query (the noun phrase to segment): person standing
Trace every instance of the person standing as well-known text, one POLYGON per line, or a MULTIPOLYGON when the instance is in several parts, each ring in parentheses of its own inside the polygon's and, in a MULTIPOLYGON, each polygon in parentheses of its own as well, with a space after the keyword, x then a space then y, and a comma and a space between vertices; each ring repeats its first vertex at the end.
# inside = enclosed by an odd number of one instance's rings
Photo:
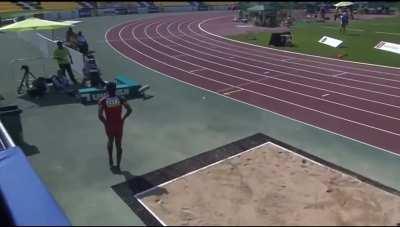
POLYGON ((88 53, 88 44, 86 39, 83 35, 81 31, 79 31, 77 37, 77 43, 79 51, 85 55, 88 53))
POLYGON ((336 20, 339 16, 339 8, 336 8, 334 15, 334 21, 336 21, 336 20))
POLYGON ((67 45, 69 45, 72 49, 76 49, 77 47, 77 34, 73 31, 71 27, 70 26, 66 33, 66 39, 67 45))
POLYGON ((109 164, 112 169, 113 165, 113 151, 114 141, 115 141, 117 152, 117 169, 120 170, 120 166, 122 155, 122 147, 123 125, 126 118, 132 113, 132 109, 125 99, 117 95, 116 94, 116 83, 112 82, 107 82, 106 87, 107 95, 99 100, 98 119, 104 124, 107 137, 108 137, 107 147, 109 159, 109 164), (122 106, 127 110, 122 118, 122 106))
POLYGON ((348 25, 349 19, 347 12, 348 11, 344 11, 340 18, 341 27, 340 30, 341 33, 345 33, 347 25, 348 25))
POLYGON ((54 51, 53 53, 53 57, 57 62, 61 71, 65 76, 65 71, 67 71, 70 79, 76 86, 78 83, 72 71, 71 64, 73 64, 73 61, 71 56, 70 53, 67 48, 64 47, 61 41, 58 41, 57 43, 57 47, 54 51))
POLYGON ((320 15, 322 20, 324 21, 326 17, 325 14, 326 16, 325 6, 321 6, 320 9, 320 15))

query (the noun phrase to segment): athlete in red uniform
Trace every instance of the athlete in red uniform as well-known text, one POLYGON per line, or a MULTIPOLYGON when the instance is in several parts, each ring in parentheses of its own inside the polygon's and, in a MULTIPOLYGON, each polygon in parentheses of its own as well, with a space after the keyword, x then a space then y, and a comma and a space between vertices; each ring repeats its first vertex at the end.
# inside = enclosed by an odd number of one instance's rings
POLYGON ((105 127, 106 132, 108 139, 107 147, 109 156, 109 161, 110 167, 113 167, 113 145, 115 140, 117 152, 117 169, 120 169, 120 165, 122 154, 122 148, 121 144, 123 132, 123 124, 125 119, 131 114, 132 110, 131 108, 124 98, 116 95, 116 85, 113 81, 106 84, 106 89, 108 94, 99 101, 99 105, 98 116, 103 123, 105 127), (126 112, 122 118, 122 109, 123 105, 126 109, 126 112), (106 114, 104 118, 103 112, 106 114))

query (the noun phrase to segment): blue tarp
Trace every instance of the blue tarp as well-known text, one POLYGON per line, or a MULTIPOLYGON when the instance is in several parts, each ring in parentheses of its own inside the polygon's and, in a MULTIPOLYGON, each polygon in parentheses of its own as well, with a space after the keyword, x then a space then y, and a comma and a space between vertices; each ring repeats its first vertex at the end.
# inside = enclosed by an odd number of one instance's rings
MULTIPOLYGON (((47 225, 69 226, 71 225, 64 213, 41 180, 32 168, 24 153, 17 147, 16 147, 0 152, 0 195, 4 204, 0 204, 6 209, 10 216, 8 222, 10 222, 17 226, 26 225, 49 226, 47 225)), ((5 218, 3 215, 1 218, 5 218)))

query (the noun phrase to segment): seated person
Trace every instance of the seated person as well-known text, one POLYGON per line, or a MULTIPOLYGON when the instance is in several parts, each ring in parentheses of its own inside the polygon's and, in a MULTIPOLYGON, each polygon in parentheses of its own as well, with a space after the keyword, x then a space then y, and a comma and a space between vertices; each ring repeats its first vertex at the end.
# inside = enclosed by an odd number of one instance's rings
POLYGON ((42 77, 40 77, 36 79, 32 82, 32 87, 28 89, 28 91, 27 92, 30 97, 35 98, 40 98, 44 96, 47 92, 47 88, 46 79, 42 77))
POLYGON ((77 37, 77 44, 78 48, 81 53, 86 54, 88 53, 88 44, 86 39, 83 35, 81 31, 79 31, 77 37))
POLYGON ((94 58, 92 55, 87 55, 89 56, 84 57, 84 64, 83 73, 84 77, 82 83, 85 86, 88 81, 90 81, 90 87, 94 87, 101 88, 105 86, 105 82, 102 80, 100 71, 98 68, 94 58))
POLYGON ((68 89, 70 86, 69 80, 67 79, 65 75, 62 71, 63 70, 58 70, 56 75, 51 76, 51 82, 52 82, 55 89, 64 92, 68 92, 68 89))

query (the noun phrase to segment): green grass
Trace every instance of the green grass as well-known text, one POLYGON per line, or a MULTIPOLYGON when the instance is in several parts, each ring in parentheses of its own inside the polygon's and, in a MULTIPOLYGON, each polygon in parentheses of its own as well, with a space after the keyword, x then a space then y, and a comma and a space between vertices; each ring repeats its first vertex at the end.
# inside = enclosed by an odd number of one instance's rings
MULTIPOLYGON (((400 55, 375 49, 373 48, 379 41, 384 41, 396 43, 400 43, 400 17, 394 17, 392 18, 377 19, 365 21, 350 21, 349 30, 344 34, 339 34, 339 27, 338 23, 312 23, 298 22, 293 28, 293 37, 294 47, 283 47, 277 49, 283 49, 291 51, 335 58, 337 54, 348 54, 341 59, 389 66, 400 67, 400 55), (334 48, 318 43, 318 40, 324 35, 339 39, 344 41, 342 48, 334 48), (399 34, 378 34, 377 31, 382 32, 395 33, 399 34), (365 31, 355 31, 351 29, 361 29, 365 31)), ((270 33, 262 32, 258 33, 249 33, 232 36, 228 38, 263 46, 267 46, 270 39, 270 33)))

